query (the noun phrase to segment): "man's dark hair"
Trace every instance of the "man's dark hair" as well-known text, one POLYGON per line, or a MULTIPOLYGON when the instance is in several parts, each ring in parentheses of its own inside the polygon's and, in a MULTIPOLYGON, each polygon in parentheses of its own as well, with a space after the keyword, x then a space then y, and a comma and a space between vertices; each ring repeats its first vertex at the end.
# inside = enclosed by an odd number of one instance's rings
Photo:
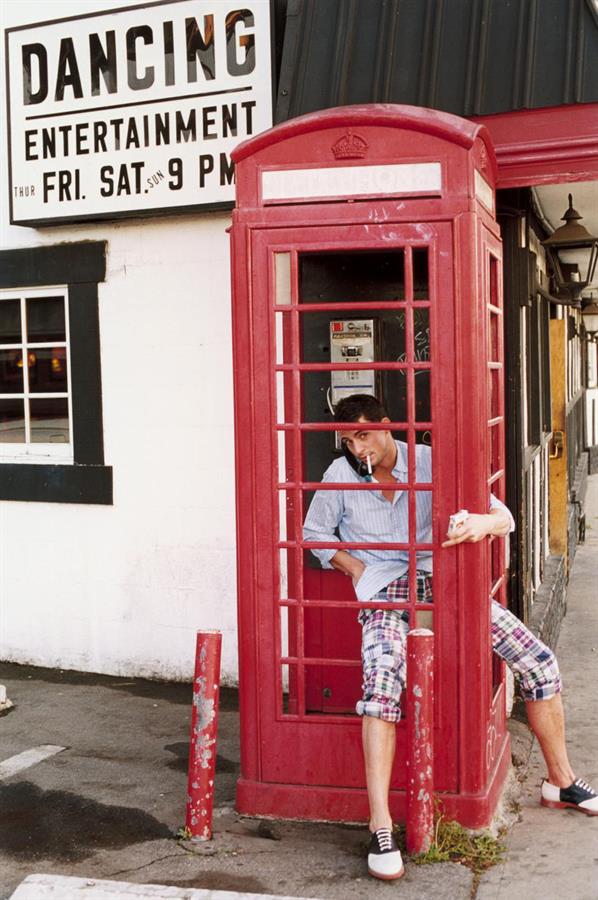
POLYGON ((365 394, 354 394, 342 399, 335 407, 335 422, 357 422, 362 417, 368 421, 373 422, 379 422, 388 415, 385 409, 381 403, 376 397, 365 394))

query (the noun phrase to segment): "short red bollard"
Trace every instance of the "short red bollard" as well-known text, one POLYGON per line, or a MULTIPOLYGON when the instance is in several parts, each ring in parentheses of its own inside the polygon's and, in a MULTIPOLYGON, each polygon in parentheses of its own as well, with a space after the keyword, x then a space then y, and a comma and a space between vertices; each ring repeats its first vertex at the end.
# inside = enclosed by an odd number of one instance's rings
POLYGON ((211 839, 215 773, 221 650, 222 632, 212 630, 197 632, 195 673, 194 677, 188 779, 188 793, 186 813, 186 828, 195 840, 207 841, 211 839))
POLYGON ((433 760, 433 693, 434 635, 429 629, 421 628, 410 631, 407 638, 407 692, 408 696, 407 739, 406 838, 408 854, 419 854, 429 850, 434 837, 434 783, 433 760))

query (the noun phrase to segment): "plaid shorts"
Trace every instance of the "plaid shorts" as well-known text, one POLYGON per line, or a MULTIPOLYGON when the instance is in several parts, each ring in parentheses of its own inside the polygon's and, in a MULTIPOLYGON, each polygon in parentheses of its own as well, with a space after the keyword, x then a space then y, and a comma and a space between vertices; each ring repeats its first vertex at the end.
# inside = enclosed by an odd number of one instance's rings
MULTIPOLYGON (((407 603, 409 599, 409 575, 403 575, 393 581, 386 587, 372 598, 373 601, 378 600, 382 602, 399 603, 407 603)), ((432 577, 430 573, 422 570, 416 570, 417 581, 416 590, 416 602, 433 603, 432 591, 432 577)), ((370 618, 372 613, 377 611, 369 608, 361 611, 358 615, 358 620, 363 626, 370 618)), ((409 622, 409 615, 408 611, 395 610, 403 621, 409 622)))
MULTIPOLYGON (((358 619, 362 626, 362 642, 363 696, 356 706, 357 715, 368 715, 395 722, 400 720, 400 697, 406 681, 406 640, 409 629, 409 613, 405 610, 389 610, 368 608, 359 612, 358 619)), ((383 602, 409 602, 409 575, 404 575, 393 581, 371 599, 383 602)), ((429 572, 417 570, 416 602, 432 603, 432 578, 429 572)))
POLYGON ((504 660, 514 673, 518 675, 520 692, 524 700, 531 701, 547 699, 562 691, 562 685, 557 660, 552 650, 540 641, 512 612, 493 600, 492 605, 492 644, 494 652, 504 660))
MULTIPOLYGON (((400 721, 400 697, 406 681, 406 639, 409 628, 408 612, 399 610, 367 609, 360 611, 358 618, 362 625, 362 638, 363 696, 356 706, 357 715, 367 715, 393 722, 400 721)), ((546 699, 560 692, 562 688, 557 661, 552 651, 537 638, 509 611, 493 600, 491 634, 493 649, 519 677, 521 694, 526 701, 546 699)), ((382 602, 404 602, 408 601, 409 577, 405 575, 394 581, 374 597, 382 602)), ((432 576, 428 573, 417 571, 417 602, 432 603, 432 576)))

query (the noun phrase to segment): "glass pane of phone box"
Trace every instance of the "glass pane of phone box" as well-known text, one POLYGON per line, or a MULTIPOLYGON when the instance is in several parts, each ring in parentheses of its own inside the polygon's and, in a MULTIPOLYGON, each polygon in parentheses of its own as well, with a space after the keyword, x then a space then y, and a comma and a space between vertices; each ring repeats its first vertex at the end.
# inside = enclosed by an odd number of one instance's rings
MULTIPOLYGON (((391 301, 405 300, 405 253, 402 248, 390 250, 368 250, 303 253, 299 255, 299 299, 301 303, 327 303, 391 301)), ((414 300, 428 300, 428 263, 426 247, 419 247, 412 250, 414 300)))
MULTIPOLYGON (((299 261, 299 299, 301 303, 325 303, 364 302, 364 308, 347 313, 315 312, 301 315, 301 357, 304 362, 403 361, 406 353, 405 334, 406 309, 378 310, 374 303, 405 300, 405 256, 402 250, 341 253, 302 254, 299 261), (341 339, 334 348, 335 335, 341 339)), ((306 550, 303 569, 304 595, 309 600, 347 600, 347 608, 312 607, 304 611, 304 652, 307 657, 355 661, 353 666, 307 665, 304 670, 306 714, 354 714, 355 704, 361 695, 360 641, 361 628, 357 620, 358 607, 350 579, 337 571, 323 570, 313 555, 306 550)), ((392 421, 404 421, 407 417, 407 378, 399 371, 379 373, 363 369, 348 373, 305 373, 303 379, 303 422, 333 422, 333 407, 342 395, 356 392, 375 393, 385 402, 392 421)), ((326 467, 339 455, 334 432, 309 432, 304 435, 304 479, 319 482, 326 467)), ((414 299, 427 300, 427 250, 414 250, 414 299)), ((417 347, 416 359, 429 359, 429 335, 428 318, 424 313, 419 331, 428 339, 426 348, 417 347)), ((299 711, 292 697, 293 685, 288 683, 289 711, 299 711)), ((304 495, 304 512, 308 507, 312 494, 304 495)), ((416 440, 424 442, 423 432, 418 432, 416 440)), ((397 434, 396 438, 406 440, 406 433, 397 434)))

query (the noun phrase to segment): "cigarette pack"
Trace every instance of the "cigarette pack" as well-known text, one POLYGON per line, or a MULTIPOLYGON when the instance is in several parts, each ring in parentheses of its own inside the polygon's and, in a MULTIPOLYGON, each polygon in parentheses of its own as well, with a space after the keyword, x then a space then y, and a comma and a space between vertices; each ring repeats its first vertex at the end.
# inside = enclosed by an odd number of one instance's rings
POLYGON ((469 515, 469 511, 465 509, 461 509, 456 513, 450 516, 448 530, 449 532, 453 530, 465 522, 469 515))

